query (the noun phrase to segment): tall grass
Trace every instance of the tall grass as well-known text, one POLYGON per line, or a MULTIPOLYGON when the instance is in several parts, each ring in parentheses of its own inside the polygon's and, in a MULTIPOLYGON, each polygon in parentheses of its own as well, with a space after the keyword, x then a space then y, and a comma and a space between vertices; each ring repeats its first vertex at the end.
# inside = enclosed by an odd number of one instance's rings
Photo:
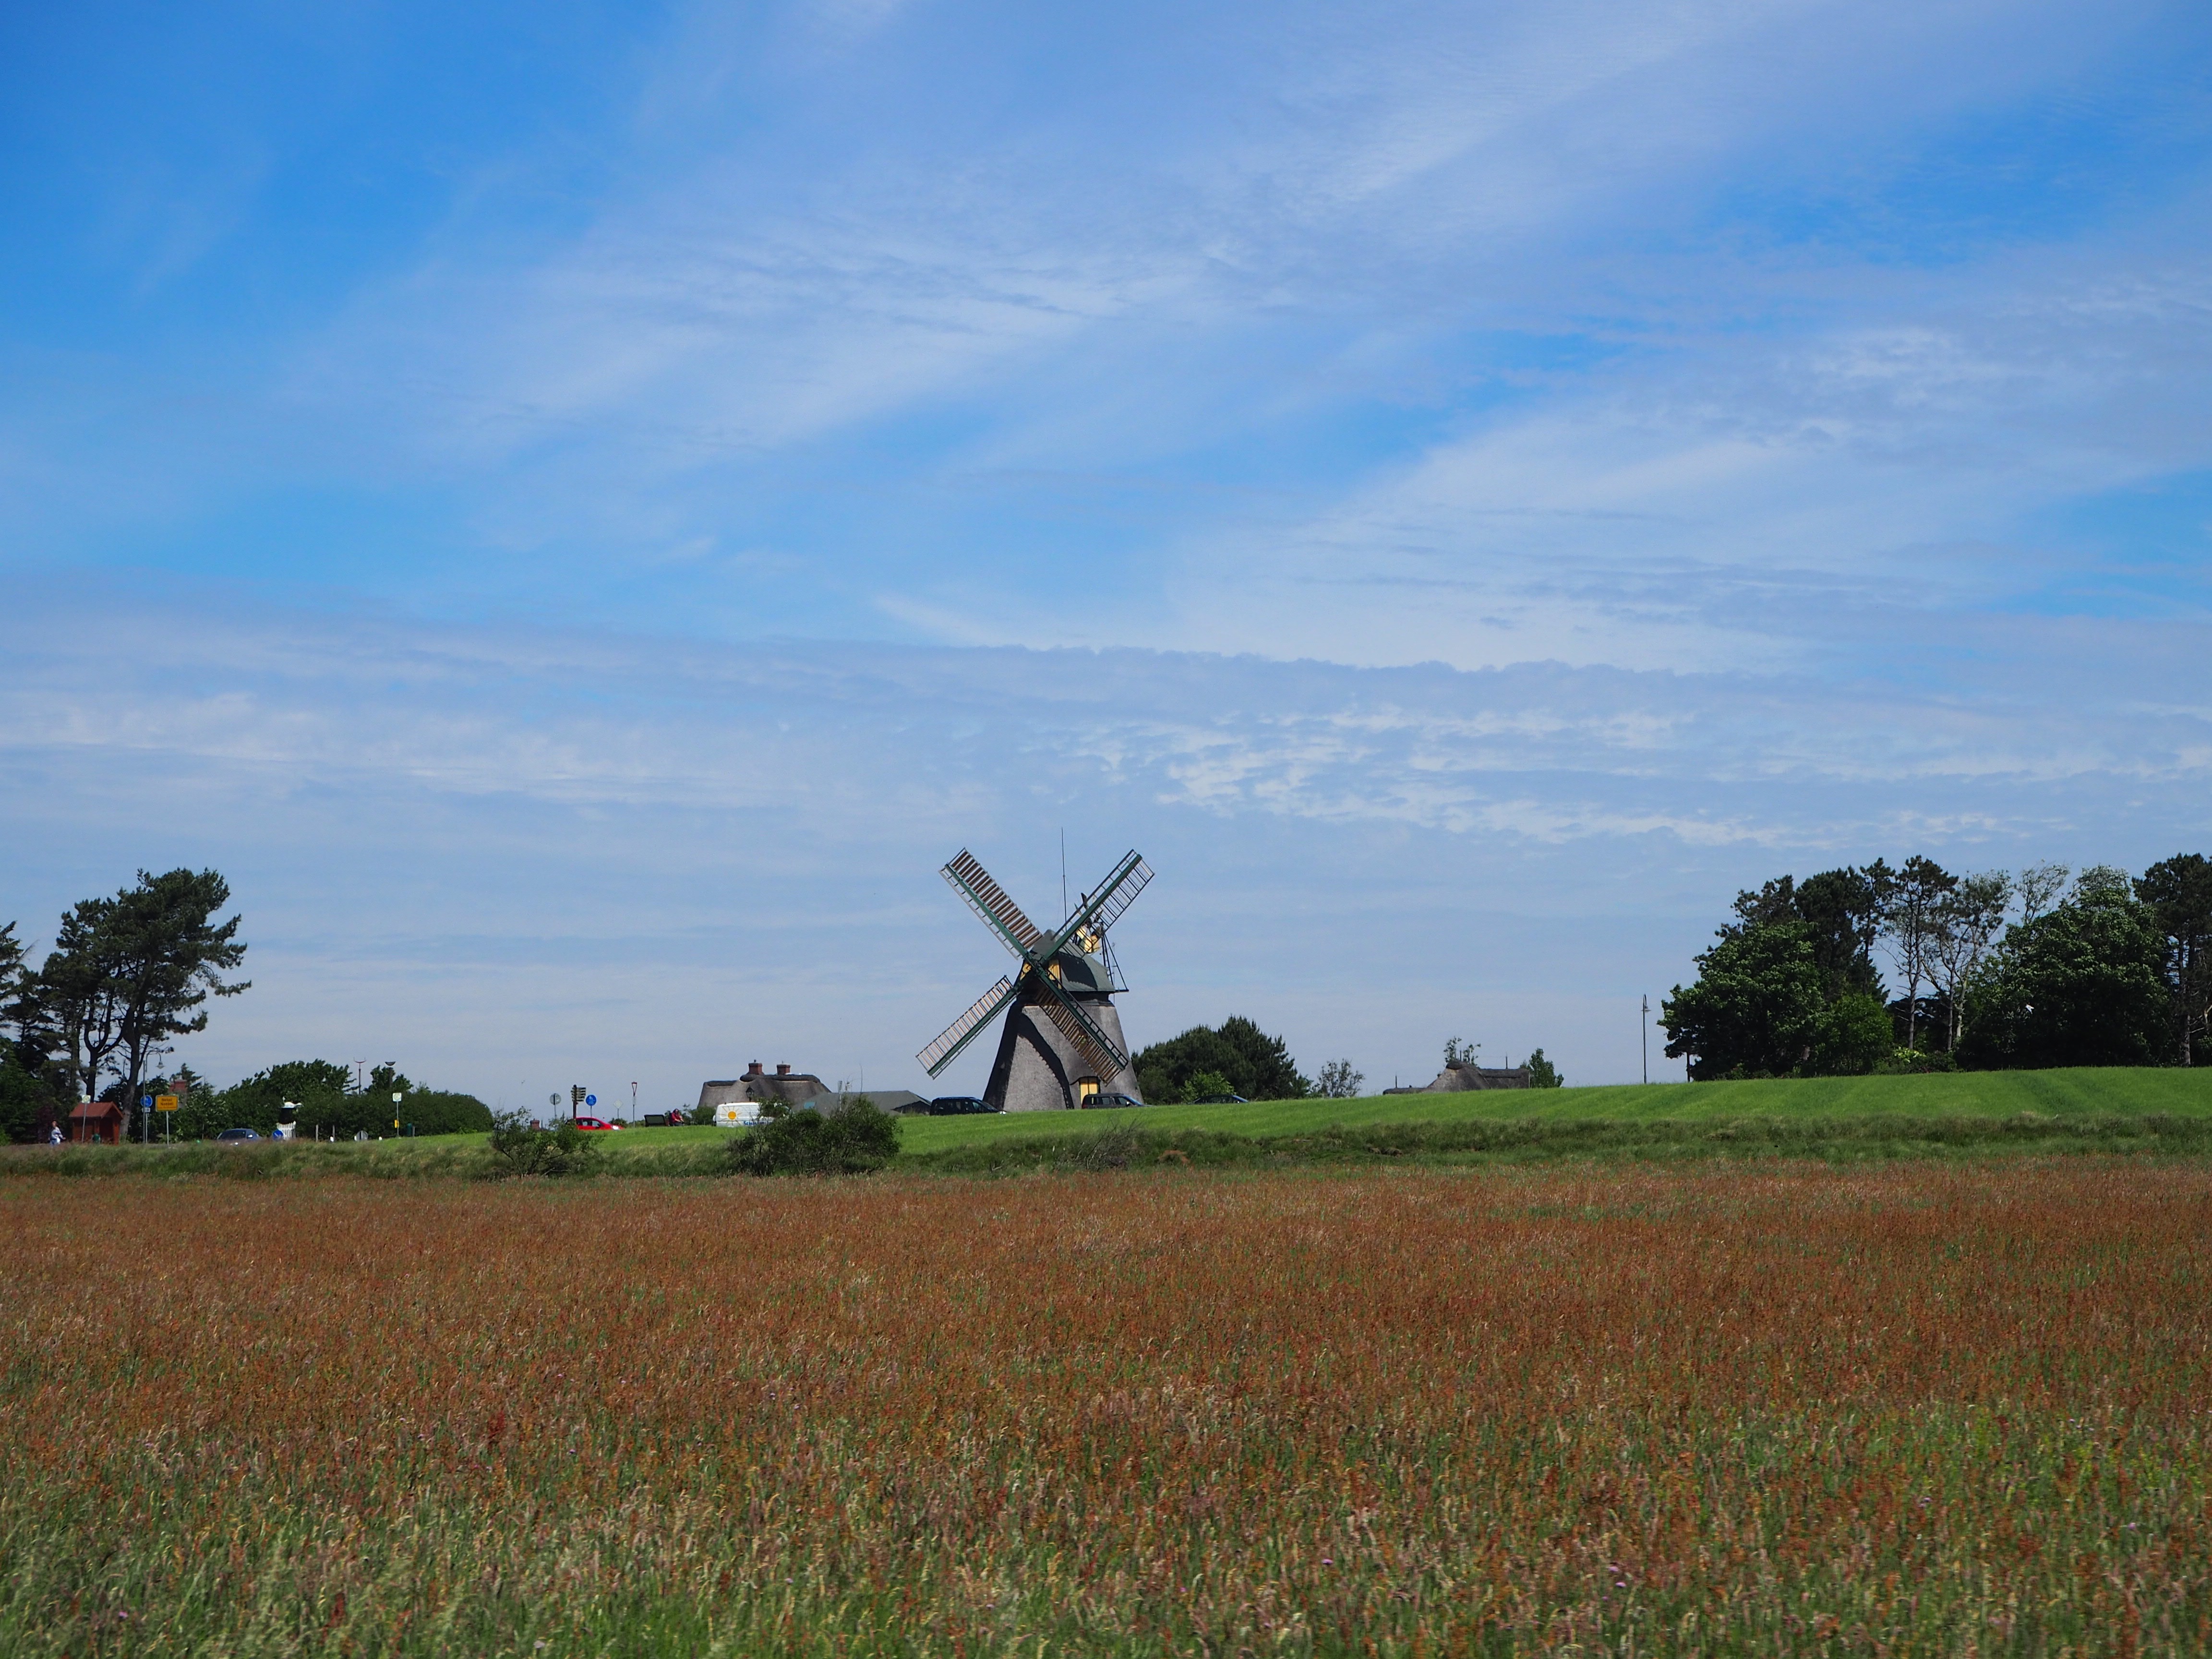
POLYGON ((16 1181, 0 1188, 11 1265, 0 1365, 0 1652, 795 1653, 2127 1652, 2212 1646, 2206 1416, 2212 1174, 2197 1164, 2066 1159, 2036 1164, 1255 1173, 1229 1180, 1173 1169, 1006 1181, 536 1184, 16 1181))

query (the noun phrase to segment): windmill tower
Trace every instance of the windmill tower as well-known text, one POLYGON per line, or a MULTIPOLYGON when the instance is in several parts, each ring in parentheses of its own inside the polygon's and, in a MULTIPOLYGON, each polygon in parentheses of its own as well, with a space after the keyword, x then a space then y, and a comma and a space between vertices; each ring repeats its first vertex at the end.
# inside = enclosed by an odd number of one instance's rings
POLYGON ((1021 963, 1012 978, 1003 977, 917 1056, 934 1078, 1003 1010, 1006 1018, 984 1098, 1009 1111, 1070 1109, 1101 1091, 1141 1098, 1111 995, 1121 990, 1106 933, 1151 879, 1152 872, 1133 849, 1117 864, 1095 893, 1086 894, 1059 928, 1048 933, 1035 926, 965 848, 941 871, 946 880, 1021 963))

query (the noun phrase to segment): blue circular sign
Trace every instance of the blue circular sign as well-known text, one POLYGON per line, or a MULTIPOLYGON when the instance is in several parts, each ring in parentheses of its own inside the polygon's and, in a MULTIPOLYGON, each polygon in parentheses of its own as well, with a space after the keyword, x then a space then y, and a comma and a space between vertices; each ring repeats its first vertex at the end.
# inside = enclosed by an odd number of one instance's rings
POLYGON ((154 1103, 154 1097, 150 1095, 142 1096, 141 1102, 142 1109, 150 1109, 154 1103))
POLYGON ((585 1103, 588 1106, 597 1106, 596 1095, 586 1093, 585 1103))

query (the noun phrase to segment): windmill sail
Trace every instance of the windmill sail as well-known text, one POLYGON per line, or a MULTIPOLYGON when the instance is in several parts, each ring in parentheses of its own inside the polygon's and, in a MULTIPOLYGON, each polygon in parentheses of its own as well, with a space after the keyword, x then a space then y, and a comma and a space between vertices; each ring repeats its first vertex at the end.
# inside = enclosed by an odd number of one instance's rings
POLYGON ((942 874, 971 908, 1017 956, 1035 960, 1037 949, 1047 939, 971 854, 964 848, 942 869, 942 874))
POLYGON ((1000 981, 917 1055, 930 1076, 936 1077, 1012 998, 1014 992, 1012 982, 1002 975, 1000 981))
POLYGON ((1056 953, 1087 926, 1103 933, 1122 915, 1151 880, 1153 873, 1138 853, 1132 849, 1115 868, 1095 896, 1086 900, 1064 924, 1051 941, 1048 956, 1056 953))
POLYGON ((1089 1018, 1059 994, 1055 994, 1039 1005, 1042 1011, 1063 1034, 1101 1079, 1111 1079, 1127 1066, 1128 1060, 1089 1018))

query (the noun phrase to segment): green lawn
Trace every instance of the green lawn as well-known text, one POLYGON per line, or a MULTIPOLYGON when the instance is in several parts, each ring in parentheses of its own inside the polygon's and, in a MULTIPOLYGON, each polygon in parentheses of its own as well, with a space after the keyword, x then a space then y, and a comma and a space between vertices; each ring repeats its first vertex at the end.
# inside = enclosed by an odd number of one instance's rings
POLYGON ((1176 1106, 1090 1113, 1040 1113, 908 1120, 902 1145, 918 1153, 1012 1136, 1092 1132, 1113 1123, 1133 1123, 1150 1129, 1206 1128, 1251 1136, 1304 1133, 1334 1126, 1360 1127, 1392 1122, 1526 1120, 1722 1120, 1753 1117, 2011 1116, 2027 1110, 2054 1117, 2173 1115, 2212 1116, 2212 1069, 2076 1068, 2035 1073, 1990 1073, 1592 1087, 1255 1103, 1235 1106, 1176 1106))
MULTIPOLYGON (((903 1150, 921 1156, 1020 1139, 1091 1135, 1123 1125, 1159 1133, 1195 1128, 1256 1138, 1312 1134, 1333 1128, 1364 1129, 1391 1124, 1719 1122, 1759 1119, 1809 1125, 1832 1119, 1863 1134, 1865 1120, 2010 1119, 2027 1112, 2057 1119, 2212 1118, 2212 1069, 2081 1068, 2040 1072, 1617 1086, 1300 1100, 1225 1106, 1176 1106, 1080 1113, 1031 1113, 902 1120, 903 1150)), ((370 1143, 304 1143, 284 1149, 285 1168, 301 1173, 349 1170, 378 1174, 463 1174, 480 1167, 484 1136, 477 1133, 370 1143)), ((715 1127, 628 1129, 600 1138, 607 1174, 705 1174, 714 1167, 713 1152, 733 1133, 715 1127)), ((152 1161, 164 1170, 183 1174, 255 1155, 255 1150, 204 1145, 176 1148, 152 1161)), ((139 1155, 87 1149, 82 1156, 101 1166, 134 1164, 139 1155)), ((25 1149, 33 1162, 43 1161, 43 1149, 25 1149)))

